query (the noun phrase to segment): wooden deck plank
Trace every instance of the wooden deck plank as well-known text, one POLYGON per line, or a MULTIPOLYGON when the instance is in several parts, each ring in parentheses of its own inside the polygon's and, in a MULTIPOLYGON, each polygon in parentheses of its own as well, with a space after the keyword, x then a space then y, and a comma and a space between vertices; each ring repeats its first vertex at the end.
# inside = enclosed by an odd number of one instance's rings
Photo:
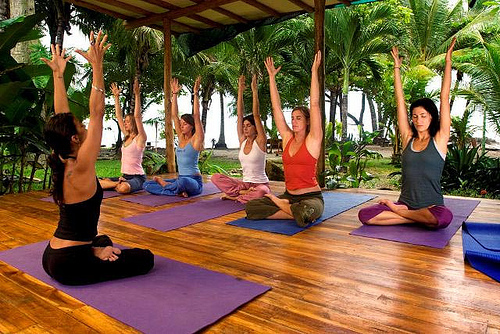
MULTIPOLYGON (((99 231, 109 235, 117 243, 132 247, 150 248, 155 254, 270 286, 272 290, 260 296, 205 330, 211 333, 277 332, 282 333, 347 333, 358 332, 411 333, 448 332, 475 333, 500 333, 500 305, 493 296, 500 293, 498 283, 464 263, 460 229, 445 248, 439 249, 348 235, 351 231, 360 226, 356 215, 360 208, 377 202, 382 197, 396 200, 399 194, 389 191, 348 189, 341 191, 378 195, 375 199, 327 220, 294 236, 287 236, 235 227, 225 223, 246 216, 242 211, 171 231, 159 231, 122 221, 125 217, 188 204, 197 201, 220 196, 213 195, 158 207, 148 207, 112 197, 103 201, 99 231)), ((75 332, 138 333, 134 329, 0 261, 0 333, 64 332, 70 329, 75 332)), ((58 218, 57 205, 39 200, 48 193, 34 192, 0 197, 0 251, 49 239, 56 226, 58 218)), ((468 220, 484 222, 500 222, 500 201, 483 199, 468 220)), ((283 189, 283 183, 272 182, 272 187, 277 193, 283 189)))

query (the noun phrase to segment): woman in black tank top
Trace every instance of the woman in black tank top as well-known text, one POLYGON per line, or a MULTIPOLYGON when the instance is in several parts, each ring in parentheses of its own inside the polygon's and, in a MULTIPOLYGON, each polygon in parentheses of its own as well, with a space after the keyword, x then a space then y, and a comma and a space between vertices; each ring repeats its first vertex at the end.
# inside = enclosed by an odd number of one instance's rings
POLYGON ((93 73, 92 86, 89 102, 90 116, 88 131, 83 125, 70 111, 64 80, 65 65, 71 57, 65 57, 65 50, 61 51, 59 45, 51 47, 52 59, 41 59, 52 69, 54 81, 54 105, 55 115, 48 120, 44 130, 45 139, 53 151, 48 160, 53 172, 53 181, 52 194, 60 209, 60 218, 57 229, 46 248, 43 256, 42 263, 45 270, 51 277, 63 284, 72 285, 88 284, 147 273, 153 266, 153 254, 148 250, 137 249, 121 250, 113 246, 110 237, 96 235, 102 197, 102 191, 95 174, 95 163, 100 150, 104 111, 104 98, 103 57, 110 45, 106 43, 107 38, 100 31, 94 39, 94 33, 90 34, 90 47, 86 52, 77 50, 92 66, 93 73))
POLYGON ((398 124, 403 147, 402 162, 402 185, 401 194, 397 203, 387 199, 380 200, 379 204, 362 209, 358 214, 360 221, 364 224, 379 225, 391 225, 413 223, 419 223, 431 228, 443 228, 449 225, 453 216, 450 210, 444 206, 441 191, 440 180, 444 164, 450 132, 451 119, 449 98, 451 82, 451 66, 452 52, 456 39, 453 38, 447 51, 445 59, 445 65, 440 97, 440 115, 433 101, 427 98, 420 99, 412 103, 410 107, 411 115, 411 122, 408 122, 406 107, 400 72, 402 63, 397 46, 393 48, 391 53, 394 60, 394 79, 398 124))

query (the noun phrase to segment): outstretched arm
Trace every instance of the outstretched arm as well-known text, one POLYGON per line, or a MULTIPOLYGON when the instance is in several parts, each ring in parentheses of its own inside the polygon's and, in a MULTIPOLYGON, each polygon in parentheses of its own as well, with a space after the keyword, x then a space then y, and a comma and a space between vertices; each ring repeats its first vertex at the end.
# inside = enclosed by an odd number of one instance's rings
POLYGON ((116 82, 112 83, 110 87, 114 97, 115 105, 115 116, 119 126, 121 132, 127 135, 126 131, 124 126, 123 115, 120 103, 120 97, 121 89, 117 86, 116 82))
POLYGON ((400 70, 402 63, 402 57, 399 56, 399 49, 395 46, 391 49, 391 54, 394 60, 394 82, 395 96, 397 108, 397 115, 398 125, 400 133, 403 143, 403 150, 409 142, 412 136, 412 131, 409 123, 408 118, 402 83, 400 70))
POLYGON ((251 90, 252 88, 252 99, 253 103, 252 110, 254 118, 256 128, 257 132, 257 136, 256 141, 262 151, 266 152, 267 136, 260 117, 260 113, 258 93, 257 75, 255 73, 252 77, 251 90))
POLYGON ((134 94, 135 98, 134 117, 136 124, 138 132, 137 141, 137 146, 144 147, 146 143, 147 137, 143 124, 142 120, 141 107, 141 103, 140 84, 137 76, 134 81, 134 94))
POLYGON ((324 92, 319 92, 319 83, 318 72, 321 62, 321 51, 318 51, 315 56, 311 71, 310 103, 310 130, 306 140, 306 147, 313 157, 318 158, 320 154, 323 137, 322 122, 321 111, 319 101, 320 101, 319 94, 324 92))
POLYGON ((175 131, 179 137, 181 133, 180 120, 178 113, 178 100, 177 102, 178 93, 180 92, 181 88, 178 82, 178 78, 172 78, 170 83, 171 87, 171 95, 172 93, 171 101, 172 105, 171 106, 171 123, 173 120, 175 131))
POLYGON ((243 95, 245 88, 245 76, 241 75, 238 80, 238 86, 237 107, 237 133, 240 145, 245 139, 244 133, 243 130, 243 122, 244 106, 243 95))
POLYGON ((93 74, 92 87, 89 101, 90 117, 86 139, 83 143, 78 154, 78 168, 93 170, 95 174, 95 162, 100 151, 102 132, 103 120, 105 108, 105 97, 103 71, 103 60, 105 52, 109 49, 110 44, 106 44, 107 39, 107 35, 102 36, 102 32, 100 30, 95 39, 92 31, 90 37, 91 42, 89 49, 85 52, 81 50, 75 51, 83 56, 92 66, 93 74))
POLYGON ((66 89, 64 81, 64 73, 66 66, 67 62, 73 57, 71 55, 65 58, 65 48, 61 52, 59 44, 55 45, 57 46, 51 45, 52 59, 40 58, 52 69, 54 84, 54 109, 56 114, 61 113, 68 113, 70 112, 66 89))
POLYGON ((450 98, 451 78, 452 58, 452 54, 454 46, 456 41, 456 37, 454 37, 451 42, 446 54, 445 61, 445 65, 443 77, 442 82, 440 98, 440 128, 436 136, 436 140, 438 147, 439 151, 445 153, 447 150, 447 146, 450 135, 451 117, 450 103, 449 98, 450 98))
POLYGON ((283 113, 281 106, 280 98, 275 78, 277 73, 280 71, 281 67, 275 68, 273 58, 271 57, 267 57, 265 63, 265 64, 269 77, 270 92, 273 114, 274 120, 278 130, 283 140, 283 145, 285 146, 289 139, 293 136, 293 132, 287 124, 285 119, 283 113))
POLYGON ((193 89, 194 97, 193 104, 194 102, 193 109, 193 116, 195 124, 194 145, 195 149, 199 151, 204 150, 204 133, 200 115, 199 96, 199 90, 201 82, 201 78, 199 75, 196 80, 193 89))

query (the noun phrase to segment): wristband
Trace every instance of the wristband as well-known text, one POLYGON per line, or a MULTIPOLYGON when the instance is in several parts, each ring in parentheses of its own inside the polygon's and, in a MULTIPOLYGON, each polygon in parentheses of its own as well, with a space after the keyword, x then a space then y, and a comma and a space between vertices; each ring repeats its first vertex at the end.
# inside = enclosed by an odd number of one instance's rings
POLYGON ((96 86, 92 84, 92 88, 97 91, 103 93, 101 94, 105 94, 105 90, 102 88, 96 87, 96 86))

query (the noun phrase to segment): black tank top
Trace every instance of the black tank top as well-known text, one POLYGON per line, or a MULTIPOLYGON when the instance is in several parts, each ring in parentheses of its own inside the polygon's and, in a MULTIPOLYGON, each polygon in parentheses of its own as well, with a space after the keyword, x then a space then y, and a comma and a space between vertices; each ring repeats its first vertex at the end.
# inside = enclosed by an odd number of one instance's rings
POLYGON ((54 236, 61 239, 77 241, 92 241, 97 234, 97 226, 100 214, 100 207, 103 196, 103 191, 97 179, 97 188, 95 194, 90 198, 82 202, 70 204, 62 204, 60 207, 60 219, 56 230, 54 236))

